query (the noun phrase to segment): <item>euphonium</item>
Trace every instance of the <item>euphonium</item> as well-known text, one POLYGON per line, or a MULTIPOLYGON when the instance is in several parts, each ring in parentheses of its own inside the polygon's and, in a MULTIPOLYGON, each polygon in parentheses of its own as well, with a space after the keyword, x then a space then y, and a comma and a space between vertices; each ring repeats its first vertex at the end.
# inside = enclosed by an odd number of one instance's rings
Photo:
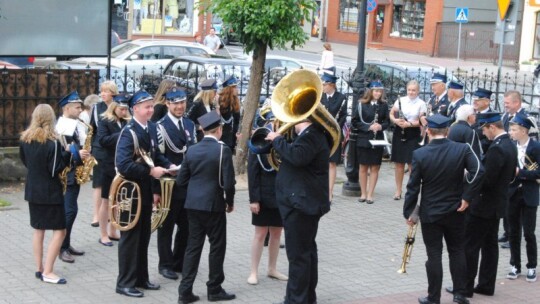
MULTIPOLYGON (((328 133, 332 141, 332 145, 330 155, 336 151, 340 142, 340 127, 334 118, 320 103, 322 92, 322 83, 318 75, 312 71, 301 69, 293 72, 282 78, 275 88, 271 98, 271 104, 272 112, 278 121, 284 123, 276 132, 283 134, 290 130, 293 126, 302 121, 308 119, 321 125, 328 133)), ((278 157, 272 148, 269 158, 270 164, 277 169, 280 163, 278 157)))
POLYGON ((405 244, 403 253, 402 258, 402 263, 400 269, 396 272, 401 273, 406 273, 406 265, 410 260, 415 240, 416 230, 417 232, 418 223, 415 224, 409 227, 408 232, 406 237, 405 240, 405 244))
POLYGON ((162 225, 166 218, 170 210, 170 206, 174 184, 175 184, 175 179, 170 177, 160 177, 161 195, 161 202, 157 206, 152 212, 151 223, 151 231, 153 232, 162 225))
MULTIPOLYGON (((90 175, 92 172, 94 166, 98 164, 94 156, 90 155, 86 160, 83 160, 83 165, 76 167, 75 177, 78 184, 81 185, 89 181, 90 179, 90 175)), ((90 151, 93 133, 93 129, 90 125, 79 119, 81 123, 82 123, 86 126, 88 131, 86 139, 82 149, 85 150, 90 151)))

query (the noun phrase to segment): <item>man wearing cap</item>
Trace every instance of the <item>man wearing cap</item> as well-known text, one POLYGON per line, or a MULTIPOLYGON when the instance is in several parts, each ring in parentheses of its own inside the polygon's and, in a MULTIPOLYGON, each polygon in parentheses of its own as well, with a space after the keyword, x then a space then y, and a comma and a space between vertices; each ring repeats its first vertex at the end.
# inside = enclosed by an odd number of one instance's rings
POLYGON ((189 223, 189 234, 187 247, 182 270, 182 280, 178 288, 179 296, 178 303, 183 304, 199 301, 200 297, 193 294, 193 286, 198 270, 200 259, 206 236, 210 242, 209 265, 209 278, 207 282, 207 293, 208 301, 223 301, 235 299, 235 295, 226 292, 222 287, 225 277, 223 269, 226 247, 226 213, 234 211, 235 177, 231 150, 223 143, 219 141, 222 134, 221 118, 217 112, 212 111, 198 118, 205 135, 203 140, 188 149, 184 157, 177 181, 180 187, 187 188, 185 206, 189 223))
MULTIPOLYGON (((67 175, 67 186, 64 195, 64 202, 66 217, 66 235, 60 249, 60 253, 59 257, 63 262, 72 263, 75 261, 73 255, 83 255, 84 251, 77 250, 71 246, 70 237, 74 222, 77 216, 78 210, 78 198, 80 190, 80 186, 75 179, 75 175, 76 167, 82 165, 84 160, 90 156, 89 151, 82 149, 76 127, 71 134, 65 134, 65 132, 59 131, 62 136, 61 141, 65 149, 72 154, 70 162, 70 170, 67 175)), ((76 90, 69 94, 60 100, 58 104, 62 110, 62 115, 57 124, 57 131, 59 128, 63 129, 61 125, 63 120, 75 121, 75 125, 80 113, 82 112, 82 102, 76 90)))
POLYGON ((464 98, 463 85, 457 82, 451 81, 448 85, 448 98, 450 102, 447 109, 447 117, 451 118, 451 121, 454 122, 455 120, 455 114, 458 108, 463 105, 467 104, 464 98))
MULTIPOLYGON (((473 93, 472 97, 473 107, 476 114, 492 112, 490 105, 492 92, 486 89, 479 88, 473 93)), ((487 151, 491 142, 483 133, 481 127, 479 123, 475 121, 472 125, 472 128, 476 131, 479 136, 482 148, 482 151, 487 151)))
POLYGON ((330 144, 320 126, 307 120, 295 124, 295 131, 298 135, 292 143, 288 143, 286 138, 275 132, 270 132, 265 139, 273 141, 273 148, 281 157, 281 164, 276 179, 276 198, 285 229, 286 250, 289 261, 289 276, 284 303, 317 303, 316 289, 318 278, 318 257, 316 239, 320 218, 330 210, 329 191, 328 157, 330 152, 330 144))
MULTIPOLYGON (((341 130, 346 120, 347 113, 346 100, 345 96, 336 90, 336 84, 338 77, 325 73, 321 77, 323 84, 323 94, 321 99, 321 103, 336 120, 339 125, 341 130)), ((334 154, 330 156, 329 165, 329 185, 330 201, 333 195, 332 195, 337 173, 337 164, 341 163, 341 144, 340 144, 334 154)))
POLYGON ((510 198, 507 213, 509 228, 509 237, 511 256, 510 261, 511 269, 506 278, 515 279, 521 274, 521 228, 526 242, 527 264, 526 263, 527 271, 526 280, 533 283, 537 278, 536 272, 537 262, 537 245, 535 233, 536 226, 537 210, 539 203, 539 188, 540 170, 538 163, 540 160, 540 143, 531 139, 528 134, 533 125, 532 121, 525 115, 518 113, 510 123, 510 135, 516 142, 518 151, 517 156, 518 169, 516 178, 510 187, 510 198))
MULTIPOLYGON (((158 230, 157 243, 159 258, 158 268, 160 274, 169 279, 178 279, 178 275, 174 272, 182 272, 182 268, 189 230, 186 212, 184 208, 185 198, 185 190, 176 184, 173 189, 170 205, 170 210, 167 217, 162 225, 158 230), (173 246, 173 232, 176 224, 177 230, 173 246)), ((166 104, 168 108, 168 112, 157 124, 159 146, 160 150, 170 162, 177 166, 181 165, 188 147, 196 143, 195 134, 195 125, 189 118, 183 117, 186 109, 186 103, 187 97, 185 91, 175 88, 171 88, 165 95, 166 104)), ((160 183, 156 180, 154 183, 154 193, 160 194, 160 183)))
POLYGON ((403 213, 408 225, 415 225, 418 221, 418 216, 422 223, 421 228, 428 258, 426 265, 428 280, 428 297, 419 298, 420 304, 440 303, 443 273, 442 262, 442 238, 446 241, 454 290, 454 301, 461 304, 470 302, 464 296, 467 273, 464 244, 465 232, 464 234, 465 211, 480 187, 483 170, 480 162, 470 147, 466 144, 453 142, 445 138, 448 131, 449 118, 439 114, 427 118, 428 127, 427 132, 430 139, 429 144, 413 152, 412 169, 406 192, 403 213), (421 201, 417 202, 421 192, 421 201))
POLYGON ((494 294, 496 281, 498 261, 498 232, 500 219, 505 215, 508 201, 508 190, 510 183, 515 178, 515 170, 517 163, 517 151, 509 136, 504 130, 500 113, 492 112, 477 115, 477 119, 486 137, 493 142, 486 151, 482 163, 485 170, 481 189, 471 203, 469 208, 468 215, 465 225, 465 243, 468 273, 465 295, 471 297, 476 293, 490 296, 494 294), (479 270, 478 265, 480 250, 482 254, 479 270), (478 285, 474 286, 476 275, 478 274, 478 285))
POLYGON ((428 103, 428 107, 431 106, 431 114, 441 114, 447 117, 447 108, 449 104, 449 101, 446 87, 447 77, 439 73, 434 73, 431 79, 430 78, 431 89, 433 93, 428 103))
POLYGON ((470 145, 475 153, 475 154, 480 160, 482 157, 482 148, 480 142, 479 136, 475 130, 471 126, 475 121, 475 115, 474 111, 473 106, 466 104, 459 107, 455 114, 456 122, 449 128, 448 139, 457 142, 465 143, 470 145))
POLYGON ((133 118, 124 128, 121 132, 116 151, 115 161, 118 173, 127 179, 136 183, 140 189, 141 207, 139 220, 132 229, 122 232, 118 247, 119 274, 117 279, 116 292, 131 297, 141 297, 145 295, 137 287, 149 290, 158 290, 160 286, 149 281, 148 266, 148 248, 151 232, 151 217, 153 204, 157 204, 160 197, 152 194, 152 181, 159 178, 167 172, 167 168, 175 167, 161 153, 157 146, 158 139, 156 125, 150 121, 154 109, 152 96, 144 90, 140 90, 133 95, 129 101, 133 114, 133 118), (141 153, 146 153, 154 162, 155 166, 151 166, 141 159, 141 153))

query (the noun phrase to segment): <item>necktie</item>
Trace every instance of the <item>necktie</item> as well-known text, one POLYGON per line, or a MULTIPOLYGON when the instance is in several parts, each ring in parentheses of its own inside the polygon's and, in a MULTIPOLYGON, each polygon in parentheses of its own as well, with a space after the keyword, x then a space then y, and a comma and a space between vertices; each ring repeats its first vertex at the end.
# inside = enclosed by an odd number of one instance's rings
POLYGON ((178 121, 178 126, 181 133, 185 132, 184 131, 182 118, 181 117, 178 121))

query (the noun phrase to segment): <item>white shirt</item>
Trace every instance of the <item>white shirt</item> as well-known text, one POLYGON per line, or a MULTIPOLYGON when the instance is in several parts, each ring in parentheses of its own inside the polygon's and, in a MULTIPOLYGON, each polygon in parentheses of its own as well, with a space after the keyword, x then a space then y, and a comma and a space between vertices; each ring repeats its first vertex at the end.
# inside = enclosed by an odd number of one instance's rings
POLYGON ((520 169, 523 169, 526 162, 525 161, 526 150, 530 140, 530 137, 524 145, 520 145, 519 142, 517 143, 518 157, 518 164, 520 169))
POLYGON ((179 120, 182 125, 182 129, 183 127, 183 122, 182 117, 178 118, 177 118, 174 116, 169 112, 167 114, 172 121, 177 127, 179 130, 179 120))
POLYGON ((334 56, 333 51, 324 50, 322 53, 320 68, 321 69, 327 69, 335 66, 334 60, 334 56))
POLYGON ((394 104, 393 107, 396 112, 400 110, 399 104, 401 101, 401 110, 403 114, 408 121, 414 121, 418 120, 420 113, 426 113, 427 109, 426 104, 423 100, 418 97, 412 100, 408 96, 404 96, 399 98, 394 104))
POLYGON ((138 121, 134 116, 133 119, 136 123, 140 125, 143 130, 147 130, 147 124, 144 125, 138 121))

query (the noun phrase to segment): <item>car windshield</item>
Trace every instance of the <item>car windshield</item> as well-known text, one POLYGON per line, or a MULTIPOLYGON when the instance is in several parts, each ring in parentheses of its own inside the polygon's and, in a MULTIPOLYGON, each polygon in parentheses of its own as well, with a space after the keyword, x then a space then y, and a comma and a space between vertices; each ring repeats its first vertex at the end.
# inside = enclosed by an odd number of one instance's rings
POLYGON ((112 58, 116 58, 130 51, 139 47, 139 45, 132 43, 129 42, 118 45, 111 50, 111 56, 112 58))
POLYGON ((250 67, 246 65, 227 65, 205 64, 205 68, 207 72, 207 77, 209 78, 218 79, 222 80, 231 75, 233 75, 238 79, 244 81, 248 81, 250 73, 250 67))

